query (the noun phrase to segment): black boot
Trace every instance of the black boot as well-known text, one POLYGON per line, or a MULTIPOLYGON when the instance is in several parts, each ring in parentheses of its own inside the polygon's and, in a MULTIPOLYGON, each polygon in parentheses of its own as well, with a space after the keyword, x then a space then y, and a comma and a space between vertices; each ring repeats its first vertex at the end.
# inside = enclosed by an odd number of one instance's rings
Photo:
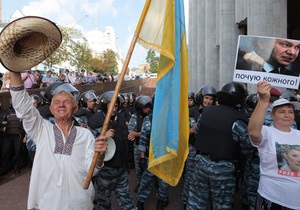
POLYGON ((144 210, 144 203, 143 203, 139 201, 138 201, 137 205, 137 209, 140 210, 144 210))
POLYGON ((163 210, 165 206, 166 207, 167 207, 169 203, 169 200, 168 197, 166 201, 160 200, 157 201, 157 210, 163 210))

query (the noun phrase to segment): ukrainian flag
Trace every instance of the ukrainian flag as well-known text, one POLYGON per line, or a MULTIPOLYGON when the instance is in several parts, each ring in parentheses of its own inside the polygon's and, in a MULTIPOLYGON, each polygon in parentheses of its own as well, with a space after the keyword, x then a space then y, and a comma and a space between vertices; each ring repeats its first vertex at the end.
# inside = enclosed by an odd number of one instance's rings
POLYGON ((189 125, 188 110, 188 54, 187 50, 183 0, 148 0, 145 5, 143 21, 139 35, 138 42, 142 45, 149 49, 153 49, 160 53, 158 72, 153 113, 151 138, 149 156, 149 170, 154 174, 165 181, 172 186, 176 186, 180 179, 188 152, 189 125))

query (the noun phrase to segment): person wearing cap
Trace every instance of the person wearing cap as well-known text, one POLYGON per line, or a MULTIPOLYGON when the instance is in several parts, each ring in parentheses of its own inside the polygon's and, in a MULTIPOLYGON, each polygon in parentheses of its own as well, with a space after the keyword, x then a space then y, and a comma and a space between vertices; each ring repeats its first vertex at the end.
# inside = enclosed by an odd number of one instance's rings
MULTIPOLYGON (((18 72, 10 72, 11 82, 10 86, 12 99, 12 103, 16 111, 16 116, 23 120, 23 125, 27 135, 31 137, 36 144, 36 152, 32 170, 29 191, 27 209, 74 209, 79 210, 84 209, 88 209, 92 210, 94 208, 93 201, 95 191, 91 182, 87 190, 83 189, 83 184, 87 175, 92 162, 94 153, 99 151, 100 157, 104 157, 107 146, 106 137, 100 137, 95 139, 92 133, 87 129, 73 125, 72 115, 77 111, 77 104, 76 100, 72 94, 63 90, 56 93, 51 100, 50 110, 54 116, 55 120, 55 125, 44 119, 33 105, 31 98, 25 89, 21 79, 21 74, 18 72)), ((102 162, 98 161, 93 175, 97 174, 102 166, 102 162)))
POLYGON ((294 110, 300 109, 300 104, 297 102, 291 102, 285 99, 279 99, 274 102, 271 107, 271 115, 274 121, 274 126, 265 126, 264 123, 265 117, 269 104, 271 85, 265 81, 261 81, 257 85, 258 92, 260 99, 250 119, 248 126, 249 133, 252 144, 258 148, 260 160, 260 177, 256 209, 266 209, 270 210, 277 209, 300 209, 299 190, 300 192, 300 173, 281 169, 282 158, 281 154, 282 149, 291 146, 300 145, 300 131, 292 128, 291 127, 295 117, 294 114, 294 110))

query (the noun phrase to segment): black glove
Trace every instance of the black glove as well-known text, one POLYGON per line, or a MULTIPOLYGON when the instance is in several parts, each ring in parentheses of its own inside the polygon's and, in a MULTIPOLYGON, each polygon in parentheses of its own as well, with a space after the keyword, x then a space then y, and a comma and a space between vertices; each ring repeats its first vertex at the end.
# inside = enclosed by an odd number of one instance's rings
POLYGON ((147 164, 148 166, 146 158, 140 158, 139 165, 140 167, 143 171, 147 169, 147 164))

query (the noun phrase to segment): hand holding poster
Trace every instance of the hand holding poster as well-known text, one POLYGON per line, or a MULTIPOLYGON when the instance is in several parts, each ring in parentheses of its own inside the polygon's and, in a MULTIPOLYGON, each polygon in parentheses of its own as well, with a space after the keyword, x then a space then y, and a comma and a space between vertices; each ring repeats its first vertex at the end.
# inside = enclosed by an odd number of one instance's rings
POLYGON ((298 89, 299 85, 300 61, 299 55, 300 45, 300 41, 281 38, 251 36, 239 36, 236 57, 234 76, 233 81, 256 84, 258 82, 263 80, 269 82, 273 86, 283 87, 295 89, 298 89))

